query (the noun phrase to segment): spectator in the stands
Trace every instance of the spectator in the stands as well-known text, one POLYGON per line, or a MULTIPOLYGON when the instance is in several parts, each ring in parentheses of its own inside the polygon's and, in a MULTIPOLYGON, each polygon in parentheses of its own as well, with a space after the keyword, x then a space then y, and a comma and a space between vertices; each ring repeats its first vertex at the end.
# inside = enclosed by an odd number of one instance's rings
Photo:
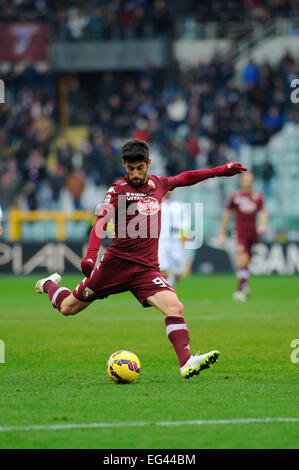
POLYGON ((273 164, 272 164, 268 158, 262 163, 260 170, 260 176, 263 182, 263 193, 264 193, 266 197, 270 197, 272 193, 271 183, 274 176, 275 176, 275 172, 273 164))
POLYGON ((152 22, 154 30, 154 36, 171 36, 173 32, 173 21, 172 16, 169 11, 165 0, 154 0, 154 7, 152 15, 152 22))
POLYGON ((84 33, 89 21, 89 18, 81 8, 71 8, 69 12, 69 17, 67 22, 67 26, 70 39, 75 40, 79 40, 83 38, 84 38, 84 33))
MULTIPOLYGON (((42 182, 46 175, 45 160, 40 149, 38 148, 33 148, 30 152, 24 166, 23 173, 23 177, 24 181, 33 182, 36 188, 42 182)), ((33 188, 33 185, 29 186, 33 188)))
POLYGON ((72 159, 74 151, 73 147, 67 139, 65 135, 61 135, 57 140, 56 155, 58 164, 64 169, 65 173, 69 173, 73 168, 73 163, 72 159))
POLYGON ((86 180, 84 175, 80 172, 75 170, 69 174, 66 179, 66 186, 72 199, 73 205, 75 210, 79 210, 82 209, 81 197, 86 184, 86 180))
POLYGON ((95 40, 100 40, 105 38, 105 11, 103 6, 99 6, 93 10, 90 16, 88 23, 85 27, 85 32, 87 36, 88 39, 95 40))
POLYGON ((141 72, 126 72, 98 74, 97 78, 73 76, 68 85, 67 104, 69 124, 87 126, 89 134, 77 150, 67 138, 59 139, 61 129, 58 119, 60 102, 56 96, 55 74, 51 71, 34 73, 31 65, 20 74, 13 68, 2 76, 6 84, 7 100, 0 108, 0 194, 6 198, 3 203, 6 207, 14 201, 16 194, 25 192, 29 207, 36 207, 51 196, 53 201, 47 207, 58 208, 60 197, 65 186, 65 180, 74 169, 78 170, 95 185, 107 185, 122 174, 118 158, 120 148, 123 141, 134 136, 145 140, 154 145, 163 160, 163 168, 169 176, 189 169, 220 164, 227 155, 227 147, 239 153, 244 145, 265 145, 271 136, 287 122, 299 123, 299 110, 287 98, 290 93, 290 78, 299 75, 298 61, 288 52, 276 66, 267 62, 259 64, 259 80, 244 87, 233 81, 234 70, 229 62, 225 65, 217 55, 207 62, 202 61, 195 69, 180 69, 180 64, 173 64, 170 69, 163 70, 147 67, 141 72), (23 175, 23 181, 30 181, 35 184, 18 186, 19 175, 23 175))
POLYGON ((246 85, 255 85, 258 83, 259 79, 259 67, 252 57, 250 57, 246 65, 244 66, 242 75, 243 83, 246 85))
POLYGON ((273 105, 271 106, 270 106, 265 116, 264 121, 265 128, 268 129, 269 133, 272 134, 283 126, 284 120, 284 119, 278 107, 273 105))

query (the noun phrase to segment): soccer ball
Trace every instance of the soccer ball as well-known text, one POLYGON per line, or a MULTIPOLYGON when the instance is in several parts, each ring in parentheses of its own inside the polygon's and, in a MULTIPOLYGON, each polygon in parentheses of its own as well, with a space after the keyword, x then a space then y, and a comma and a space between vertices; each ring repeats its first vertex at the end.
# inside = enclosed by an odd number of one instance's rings
POLYGON ((140 373, 141 364, 139 359, 133 352, 125 350, 121 350, 112 354, 109 358, 106 365, 107 373, 111 380, 119 384, 123 384, 130 383, 136 380, 140 373))

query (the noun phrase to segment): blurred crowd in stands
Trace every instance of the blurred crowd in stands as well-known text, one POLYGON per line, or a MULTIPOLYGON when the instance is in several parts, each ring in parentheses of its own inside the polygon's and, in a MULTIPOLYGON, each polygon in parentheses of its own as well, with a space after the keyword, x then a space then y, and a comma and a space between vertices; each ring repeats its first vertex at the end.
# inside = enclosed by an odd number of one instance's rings
MULTIPOLYGON (((280 62, 275 67, 266 62, 257 65, 251 57, 243 70, 242 81, 238 86, 234 80, 234 68, 230 60, 220 61, 215 57, 208 63, 201 63, 193 70, 181 70, 179 64, 174 64, 171 70, 163 71, 149 69, 141 73, 120 73, 90 74, 83 79, 80 75, 70 77, 67 105, 70 125, 88 126, 88 133, 77 148, 61 129, 57 82, 57 77, 51 70, 40 72, 30 63, 20 74, 13 69, 2 75, 6 85, 6 102, 0 106, 0 198, 3 209, 17 202, 24 208, 34 209, 41 208, 55 209, 61 207, 61 192, 67 188, 72 197, 73 208, 83 208, 81 194, 87 185, 95 187, 108 186, 123 173, 120 158, 120 147, 125 140, 135 137, 147 140, 158 160, 162 162, 164 174, 171 175, 190 169, 216 166, 238 156, 242 144, 264 145, 275 132, 279 131, 287 121, 299 123, 299 108, 290 102, 291 81, 299 75, 299 62, 287 52, 280 62)), ((266 166, 260 174, 266 174, 265 179, 273 176, 273 171, 266 166)))
MULTIPOLYGON (((85 208, 81 196, 86 187, 108 186, 123 173, 120 157, 120 147, 127 138, 136 137, 148 141, 159 165, 157 171, 172 175, 186 170, 219 165, 238 155, 243 144, 262 145, 288 121, 299 123, 298 110, 290 101, 291 81, 299 76, 299 59, 287 53, 274 68, 267 61, 257 65, 251 57, 242 72, 241 84, 236 85, 233 61, 216 56, 208 63, 202 62, 190 70, 177 63, 166 71, 149 68, 141 73, 112 73, 72 75, 68 78, 66 103, 59 93, 59 78, 50 68, 41 70, 28 62, 24 68, 12 67, 0 74, 5 83, 6 102, 0 106, 0 200, 4 210, 14 204, 27 209, 61 209, 66 190, 71 196, 71 206, 76 209, 85 208), (88 132, 78 147, 61 129, 62 113, 66 114, 69 126, 87 126, 88 132)), ((196 22, 217 22, 225 32, 225 25, 231 22, 241 22, 245 32, 247 23, 253 21, 262 23, 273 18, 299 18, 299 0, 200 0, 109 0, 0 0, 0 21, 23 21, 34 20, 50 22, 53 37, 67 40, 102 39, 130 39, 148 37, 172 36, 177 33, 177 20, 192 20, 196 22)), ((265 181, 265 188, 275 173, 268 160, 263 167, 254 170, 265 181)))
POLYGON ((224 31, 230 22, 241 22, 244 31, 248 30, 251 22, 264 22, 270 19, 279 18, 299 18, 299 0, 202 0, 198 1, 192 0, 91 0, 87 1, 79 0, 0 0, 1 14, 2 20, 30 20, 51 21, 53 28, 53 33, 56 38, 73 40, 96 39, 128 39, 146 37, 172 36, 175 32, 177 20, 192 19, 197 22, 219 22, 221 27, 224 31))

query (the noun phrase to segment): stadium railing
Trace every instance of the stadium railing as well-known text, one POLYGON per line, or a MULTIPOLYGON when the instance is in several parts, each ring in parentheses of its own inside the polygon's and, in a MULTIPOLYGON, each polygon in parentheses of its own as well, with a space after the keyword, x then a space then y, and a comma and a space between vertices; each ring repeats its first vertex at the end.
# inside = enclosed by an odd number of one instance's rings
POLYGON ((70 212, 50 211, 45 210, 27 211, 22 211, 16 208, 11 208, 8 214, 8 235, 10 241, 15 242, 22 239, 22 224, 25 222, 39 222, 54 221, 56 224, 56 235, 55 237, 59 242, 67 239, 66 225, 68 221, 85 221, 90 224, 93 220, 94 216, 90 211, 78 210, 70 212))

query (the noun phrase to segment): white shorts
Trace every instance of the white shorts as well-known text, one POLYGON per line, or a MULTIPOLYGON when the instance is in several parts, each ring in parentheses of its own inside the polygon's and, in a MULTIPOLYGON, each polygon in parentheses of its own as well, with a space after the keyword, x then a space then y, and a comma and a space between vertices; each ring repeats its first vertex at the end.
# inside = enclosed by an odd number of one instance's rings
POLYGON ((182 275, 184 270, 184 250, 180 239, 173 239, 171 240, 160 238, 159 242, 159 246, 158 257, 161 271, 168 271, 174 274, 178 275, 182 275))

